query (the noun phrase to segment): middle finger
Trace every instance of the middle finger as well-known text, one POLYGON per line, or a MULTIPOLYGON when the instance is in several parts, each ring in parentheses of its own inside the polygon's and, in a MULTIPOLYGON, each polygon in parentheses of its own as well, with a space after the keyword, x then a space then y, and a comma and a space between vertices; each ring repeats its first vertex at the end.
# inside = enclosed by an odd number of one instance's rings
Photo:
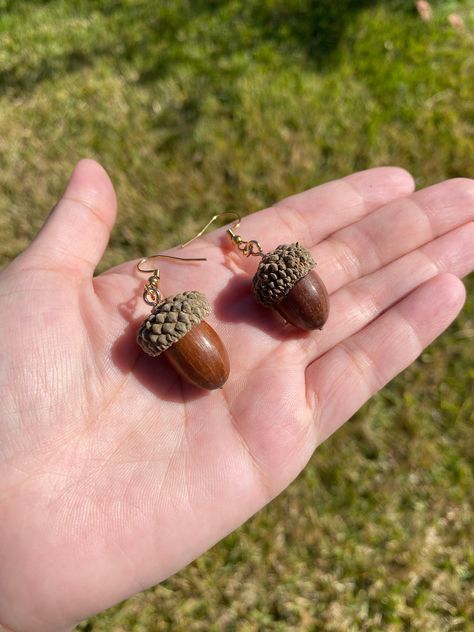
POLYGON ((338 231, 311 249, 313 257, 317 263, 317 270, 330 293, 359 278, 380 268, 436 238, 474 219, 474 182, 468 179, 454 179, 427 188, 414 193, 409 197, 391 202, 377 211, 344 229, 338 231))

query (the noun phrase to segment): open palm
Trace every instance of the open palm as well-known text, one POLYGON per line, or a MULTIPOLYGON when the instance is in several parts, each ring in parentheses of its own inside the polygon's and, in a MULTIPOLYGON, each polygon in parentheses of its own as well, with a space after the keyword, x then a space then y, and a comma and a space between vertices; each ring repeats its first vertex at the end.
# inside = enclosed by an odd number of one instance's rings
POLYGON ((452 180, 414 193, 412 179, 403 169, 375 168, 297 195, 243 220, 241 231, 245 238, 258 238, 267 252, 279 244, 298 241, 311 250, 331 297, 331 313, 323 332, 303 333, 284 323, 276 313, 257 306, 250 292, 251 277, 259 260, 234 253, 223 229, 205 236, 177 255, 208 257, 205 263, 160 262, 164 295, 192 289, 206 293, 215 311, 208 319, 226 345, 231 363, 231 376, 222 390, 204 393, 182 381, 163 358, 149 358, 135 345, 136 328, 149 311, 140 298, 145 278, 131 261, 94 278, 93 271, 105 248, 115 215, 115 196, 104 170, 91 160, 80 162, 64 195, 33 244, 2 273, 0 280, 0 327, 3 338, 0 378, 0 622, 17 632, 67 630, 77 621, 159 581, 177 571, 248 518, 289 484, 304 466, 317 445, 344 423, 369 397, 404 368, 455 318, 465 298, 460 278, 474 268, 474 182, 467 180, 452 180))

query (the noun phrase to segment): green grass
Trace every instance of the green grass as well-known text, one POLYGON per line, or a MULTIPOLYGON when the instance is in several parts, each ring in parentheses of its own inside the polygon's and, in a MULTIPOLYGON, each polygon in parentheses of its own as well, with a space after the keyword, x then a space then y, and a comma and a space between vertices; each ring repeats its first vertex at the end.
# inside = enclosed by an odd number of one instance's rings
MULTIPOLYGON (((433 2, 435 18, 429 25, 419 20, 411 1, 327 0, 166 1, 140 0, 0 0, 0 260, 5 263, 31 240, 60 193, 76 160, 89 155, 106 165, 119 195, 119 217, 103 267, 179 242, 214 211, 235 208, 249 213, 283 196, 359 169, 381 164, 399 164, 413 171, 419 187, 455 175, 473 176, 474 134, 474 1, 433 2), (469 29, 464 34, 448 26, 447 15, 454 10, 462 16, 469 29)), ((184 571, 157 588, 137 596, 78 627, 95 632, 222 631, 465 631, 474 621, 474 556, 472 545, 474 494, 473 389, 474 285, 470 279, 468 304, 457 322, 420 360, 374 399, 346 427, 320 448, 298 480, 267 508, 184 571)))

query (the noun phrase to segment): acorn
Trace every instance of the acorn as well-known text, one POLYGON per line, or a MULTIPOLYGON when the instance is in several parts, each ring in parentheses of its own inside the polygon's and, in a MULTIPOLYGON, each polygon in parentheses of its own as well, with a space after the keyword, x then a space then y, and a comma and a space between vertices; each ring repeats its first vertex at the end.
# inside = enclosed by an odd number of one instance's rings
POLYGON ((285 320, 296 327, 305 330, 321 329, 327 320, 329 313, 329 297, 326 287, 314 269, 315 263, 309 251, 297 243, 281 245, 263 256, 253 279, 253 292, 256 299, 262 306, 277 310, 285 320))
POLYGON ((137 343, 147 354, 154 357, 163 354, 181 376, 199 388, 210 390, 221 388, 228 378, 230 367, 228 355, 225 346, 213 328, 204 320, 211 312, 210 304, 204 295, 196 291, 187 291, 157 302, 147 319, 142 324, 137 334, 137 343))

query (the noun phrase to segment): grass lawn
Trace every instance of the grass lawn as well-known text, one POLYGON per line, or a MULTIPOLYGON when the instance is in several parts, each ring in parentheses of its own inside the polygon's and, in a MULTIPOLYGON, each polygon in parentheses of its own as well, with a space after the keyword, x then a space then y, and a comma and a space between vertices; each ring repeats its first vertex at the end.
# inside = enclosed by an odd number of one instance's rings
MULTIPOLYGON (((247 214, 286 195, 356 170, 382 164, 398 164, 412 171, 420 187, 451 176, 474 176, 474 0, 432 2, 434 17, 429 24, 420 19, 411 0, 173 0, 0 0, 0 261, 4 264, 31 240, 60 193, 76 160, 93 156, 106 166, 119 193, 119 217, 102 268, 181 241, 214 212, 235 208, 247 214), (454 11, 464 19, 465 31, 452 28, 446 18, 454 11)), ((77 629, 90 632, 297 631, 466 631, 474 627, 474 465, 473 412, 474 282, 470 278, 468 303, 455 325, 408 370, 375 397, 354 419, 319 449, 297 481, 272 504, 177 576, 82 624, 77 629)))

